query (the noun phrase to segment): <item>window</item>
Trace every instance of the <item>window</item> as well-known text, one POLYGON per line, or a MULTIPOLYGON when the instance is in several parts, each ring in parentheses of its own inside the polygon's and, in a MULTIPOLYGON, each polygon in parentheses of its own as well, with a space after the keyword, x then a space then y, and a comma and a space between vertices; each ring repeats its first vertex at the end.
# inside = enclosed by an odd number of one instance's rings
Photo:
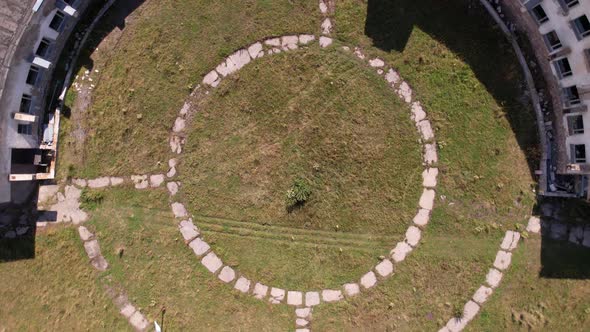
POLYGON ((582 134, 584 133, 584 126, 583 119, 582 115, 575 115, 571 116, 567 116, 567 122, 569 135, 582 134))
POLYGON ((62 0, 63 2, 71 6, 73 6, 73 4, 77 1, 75 0, 62 0))
POLYGON ((39 69, 37 66, 31 65, 29 72, 27 76, 26 83, 33 86, 36 84, 39 74, 39 69))
POLYGON ((554 66, 558 76, 560 79, 566 77, 570 76, 572 75, 572 71, 569 62, 567 58, 562 58, 553 62, 554 66))
POLYGON ((21 113, 30 113, 31 105, 32 101, 32 97, 29 95, 24 94, 21 99, 21 101, 19 111, 21 113))
POLYGON ((586 156, 585 145, 583 144, 571 144, 570 147, 570 155, 571 163, 585 163, 586 161, 586 156))
POLYGON ((563 93, 564 103, 566 104, 566 108, 573 105, 581 103, 580 102, 579 92, 578 91, 577 86, 573 86, 567 87, 563 89, 563 93))
POLYGON ((32 133, 32 125, 30 124, 18 124, 17 132, 20 134, 31 135, 32 133))
POLYGON ((43 58, 48 54, 49 48, 51 43, 49 39, 43 38, 39 44, 39 46, 38 46, 35 54, 43 58))
POLYGON ((550 52, 554 51, 562 47, 562 45, 555 31, 552 31, 542 36, 543 37, 548 48, 550 52))
POLYGON ((52 20, 49 25, 50 28, 56 31, 59 31, 61 27, 65 17, 63 13, 59 11, 57 11, 54 16, 52 20))
POLYGON ((538 23, 541 24, 549 20, 549 19, 546 14, 546 13, 540 4, 532 8, 531 13, 532 11, 532 14, 538 23))
POLYGON ((588 16, 584 15, 577 18, 571 22, 572 27, 578 39, 579 40, 589 35, 590 35, 590 22, 587 17, 588 16))
POLYGON ((564 10, 566 10, 575 6, 579 4, 579 1, 577 0, 558 0, 559 3, 564 10))

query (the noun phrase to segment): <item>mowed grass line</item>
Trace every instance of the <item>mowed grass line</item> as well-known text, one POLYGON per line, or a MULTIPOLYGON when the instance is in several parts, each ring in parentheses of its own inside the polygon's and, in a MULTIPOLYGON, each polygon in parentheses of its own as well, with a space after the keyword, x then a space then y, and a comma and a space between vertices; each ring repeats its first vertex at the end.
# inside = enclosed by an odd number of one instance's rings
POLYGON ((35 257, 31 259, 0 263, 0 280, 4 286, 0 289, 0 330, 17 331, 68 330, 72 331, 91 330, 132 331, 130 325, 118 312, 117 308, 106 295, 103 283, 99 282, 99 275, 90 264, 76 228, 60 225, 37 231, 35 242, 35 257))
MULTIPOLYGON (((126 175, 134 173, 152 173, 165 171, 165 161, 169 159, 168 137, 175 117, 193 88, 200 83, 204 75, 216 66, 222 59, 236 50, 263 38, 277 35, 312 33, 319 29, 320 15, 315 0, 278 1, 246 0, 234 0, 220 1, 202 0, 188 1, 164 0, 146 2, 131 15, 125 26, 117 46, 108 54, 101 54, 93 65, 100 72, 95 77, 96 86, 83 128, 87 141, 83 149, 60 159, 60 175, 90 178, 105 175, 126 175)), ((79 133, 62 131, 63 141, 74 140, 79 133)), ((63 128, 75 128, 65 123, 63 128)), ((74 143, 63 147, 73 148, 74 143)), ((92 38, 103 32, 99 30, 92 38)))
POLYGON ((112 280, 114 285, 120 285, 127 293, 131 301, 142 310, 150 320, 161 319, 160 309, 166 306, 165 325, 168 330, 191 330, 197 328, 204 331, 226 331, 231 330, 254 331, 268 331, 287 330, 292 327, 292 310, 284 306, 272 305, 241 294, 229 286, 224 284, 203 267, 190 248, 185 245, 171 211, 167 218, 152 212, 164 210, 167 206, 167 192, 161 190, 137 191, 131 188, 120 187, 116 189, 104 190, 104 199, 100 206, 92 212, 91 220, 86 225, 95 232, 100 242, 102 251, 111 266, 104 278, 112 280))

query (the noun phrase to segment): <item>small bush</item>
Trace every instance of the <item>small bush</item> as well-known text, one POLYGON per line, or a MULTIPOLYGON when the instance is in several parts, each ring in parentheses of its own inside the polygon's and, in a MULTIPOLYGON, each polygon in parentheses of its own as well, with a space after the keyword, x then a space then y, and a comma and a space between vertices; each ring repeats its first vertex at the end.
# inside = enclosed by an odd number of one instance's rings
POLYGON ((286 194, 286 202, 287 208, 290 212, 294 208, 298 207, 304 204, 308 200, 311 195, 311 189, 309 185, 304 179, 298 178, 293 183, 293 184, 286 194))
POLYGON ((104 199, 104 193, 101 191, 92 190, 84 189, 81 194, 80 200, 81 202, 81 209, 86 210, 94 210, 101 204, 104 199))

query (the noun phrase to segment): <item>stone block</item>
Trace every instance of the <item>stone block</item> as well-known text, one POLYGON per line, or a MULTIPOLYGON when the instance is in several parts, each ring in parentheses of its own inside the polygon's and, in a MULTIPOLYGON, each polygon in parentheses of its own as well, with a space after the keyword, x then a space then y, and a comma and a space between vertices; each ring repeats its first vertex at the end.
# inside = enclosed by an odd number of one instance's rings
POLYGON ((410 226, 406 232, 406 241, 410 246, 415 247, 418 245, 421 238, 421 231, 418 227, 414 226, 410 226))
POLYGON ((196 256, 200 257, 206 253, 210 250, 210 247, 206 242, 199 238, 195 238, 192 242, 189 243, 189 247, 192 249, 196 256))
POLYGON ((287 294, 287 304, 295 306, 298 306, 303 304, 303 296, 302 292, 296 291, 288 291, 287 294))
POLYGON ((268 286, 258 283, 256 283, 254 287, 253 293, 255 298, 260 299, 264 299, 262 298, 266 297, 268 290, 268 286))
POLYGON ((374 272, 371 271, 362 276, 360 280, 360 285, 361 285, 366 289, 370 288, 376 285, 377 281, 376 276, 374 272))
POLYGON ((214 273, 214 274, 220 269, 223 264, 221 260, 212 252, 209 252, 201 261, 202 265, 208 270, 212 273, 214 273))
POLYGON ((492 270, 491 268, 486 276, 486 282, 492 287, 490 288, 495 288, 499 285, 501 281, 503 276, 502 272, 492 268, 492 270))
POLYGON ((360 289, 359 284, 355 283, 348 283, 343 286, 345 295, 348 296, 352 296, 356 295, 360 293, 360 289))
POLYGON ((377 264, 375 268, 375 271, 382 277, 386 277, 390 276, 393 272, 393 265, 391 261, 387 259, 384 259, 384 260, 377 264))
POLYGON ((234 280, 236 276, 235 272, 232 268, 228 266, 224 266, 221 270, 219 275, 218 276, 219 279, 225 283, 228 283, 234 280))
POLYGON ((243 293, 247 293, 248 292, 250 288, 251 282, 250 280, 243 277, 240 277, 236 282, 236 283, 234 286, 235 289, 243 293))
POLYGON ((494 264, 494 267, 498 269, 499 270, 504 270, 508 268, 511 262, 511 258, 512 254, 511 253, 500 250, 497 254, 494 264))
POLYGON ((305 297, 305 305, 309 307, 318 305, 319 303, 320 305, 320 296, 319 292, 306 292, 305 297))
POLYGON ((336 302, 342 300, 343 298, 342 292, 339 290, 323 290, 322 293, 322 300, 325 302, 336 302))
POLYGON ((425 209, 419 209, 418 213, 416 215, 413 220, 414 224, 418 225, 419 226, 425 226, 428 224, 430 216, 430 211, 425 209))

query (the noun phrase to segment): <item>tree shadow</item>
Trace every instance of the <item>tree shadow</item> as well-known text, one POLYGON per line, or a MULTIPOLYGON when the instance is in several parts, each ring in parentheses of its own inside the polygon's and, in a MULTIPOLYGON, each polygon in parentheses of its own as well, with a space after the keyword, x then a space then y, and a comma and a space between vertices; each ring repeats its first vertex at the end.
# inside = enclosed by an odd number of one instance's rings
POLYGON ((531 125, 531 121, 534 117, 532 111, 524 111, 518 92, 523 90, 518 86, 522 81, 522 71, 515 58, 511 45, 498 30, 494 21, 477 0, 450 0, 368 0, 365 27, 365 34, 371 38, 374 46, 386 52, 396 51, 403 52, 415 27, 423 31, 458 55, 472 70, 478 79, 492 95, 499 105, 503 105, 512 130, 522 151, 526 154, 530 173, 532 177, 538 166, 539 158, 534 148, 538 143, 536 127, 531 125))

